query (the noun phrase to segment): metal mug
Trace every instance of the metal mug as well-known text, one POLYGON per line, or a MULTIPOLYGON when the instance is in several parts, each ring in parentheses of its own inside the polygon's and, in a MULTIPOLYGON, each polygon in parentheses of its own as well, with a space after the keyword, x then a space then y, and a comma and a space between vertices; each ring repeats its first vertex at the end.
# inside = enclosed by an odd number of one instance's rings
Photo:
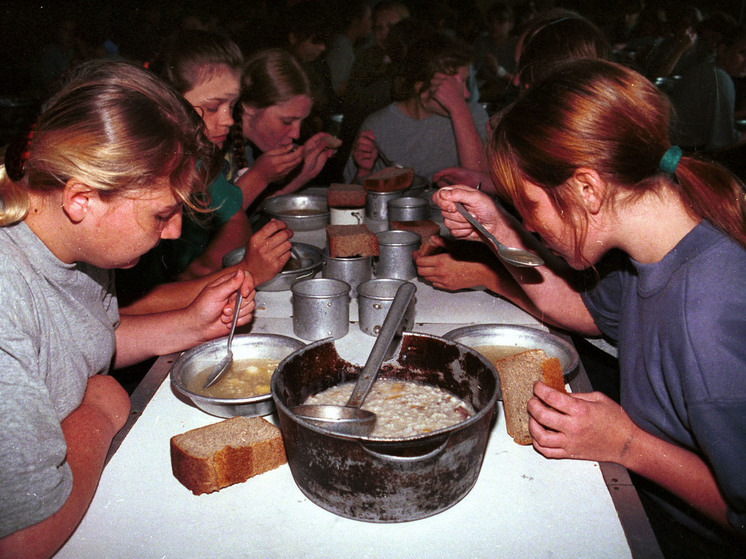
POLYGON ((292 295, 293 325, 294 333, 299 337, 306 340, 318 340, 326 338, 338 339, 345 336, 349 330, 349 321, 350 285, 341 280, 326 278, 316 278, 298 281, 291 286, 292 295))
MULTIPOLYGON (((374 336, 378 335, 398 289, 406 281, 395 279, 373 279, 362 283, 358 287, 359 326, 362 332, 374 336)), ((415 299, 412 299, 402 322, 402 330, 412 330, 415 319, 415 299)))
POLYGON ((417 221, 427 219, 429 215, 428 202, 422 198, 409 196, 393 199, 388 202, 388 217, 389 223, 396 221, 417 221))
POLYGON ((388 205, 389 201, 403 196, 403 191, 382 192, 368 191, 366 195, 366 214, 368 218, 380 221, 386 221, 388 218, 388 205))
POLYGON ((356 208, 336 208, 332 207, 330 210, 330 225, 361 225, 364 221, 365 210, 364 207, 356 208))
POLYGON ((342 280, 351 286, 350 297, 356 297, 358 285, 370 279, 372 274, 372 257, 344 257, 334 258, 330 256, 328 248, 325 248, 322 252, 322 277, 342 280))
POLYGON ((417 277, 417 272, 412 253, 420 246, 420 236, 415 232, 400 230, 378 232, 379 254, 375 266, 375 276, 379 278, 390 278, 408 280, 417 277))

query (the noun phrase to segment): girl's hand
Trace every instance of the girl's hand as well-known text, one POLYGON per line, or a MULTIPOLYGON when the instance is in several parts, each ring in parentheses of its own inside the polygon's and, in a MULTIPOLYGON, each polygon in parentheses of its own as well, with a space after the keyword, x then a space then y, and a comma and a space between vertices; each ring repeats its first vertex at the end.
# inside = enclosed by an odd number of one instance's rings
POLYGON ((329 147, 326 138, 331 137, 330 133, 320 132, 309 138, 303 146, 303 166, 298 176, 295 180, 301 186, 307 183, 318 175, 321 171, 330 157, 336 153, 337 149, 329 147))
POLYGON ((468 108, 465 95, 466 87, 457 74, 449 75, 438 72, 433 77, 430 83, 430 87, 426 94, 440 105, 450 116, 455 111, 468 108))
POLYGON ((375 143, 375 134, 370 130, 365 130, 360 132, 353 145, 352 156, 355 163, 358 168, 357 177, 363 177, 368 176, 372 171, 373 167, 378 156, 378 152, 375 143))
MULTIPOLYGON (((431 283, 433 287, 450 291, 473 288, 491 283, 487 276, 495 273, 483 262, 466 259, 462 260, 455 257, 449 251, 430 256, 421 256, 418 251, 414 251, 414 258, 418 275, 431 283)), ((439 236, 435 235, 430 238, 429 242, 443 248, 447 248, 444 239, 439 236)))
POLYGON ((251 274, 240 270, 219 277, 204 288, 190 305, 186 308, 192 328, 199 332, 204 341, 224 336, 229 332, 235 308, 235 296, 236 290, 240 289, 243 296, 237 326, 245 325, 251 321, 255 304, 254 280, 251 274))
POLYGON ((441 188, 433 196, 433 200, 441 209, 445 225, 455 238, 482 240, 470 223, 457 211, 455 203, 460 201, 468 211, 494 235, 497 230, 497 226, 502 220, 501 214, 489 196, 473 188, 463 185, 453 185, 455 186, 441 188))
POLYGON ((257 286, 263 284, 280 272, 290 257, 292 232, 283 221, 272 219, 263 227, 251 236, 242 262, 244 269, 251 273, 257 286))
POLYGON ((566 394, 553 389, 538 381, 534 387, 534 396, 528 403, 529 427, 535 449, 548 458, 567 458, 622 463, 628 448, 639 429, 618 404, 600 392, 571 394, 566 394))
POLYGON ((293 144, 276 147, 267 151, 260 156, 251 167, 264 184, 268 184, 279 181, 286 177, 292 170, 300 164, 304 157, 304 150, 293 144))

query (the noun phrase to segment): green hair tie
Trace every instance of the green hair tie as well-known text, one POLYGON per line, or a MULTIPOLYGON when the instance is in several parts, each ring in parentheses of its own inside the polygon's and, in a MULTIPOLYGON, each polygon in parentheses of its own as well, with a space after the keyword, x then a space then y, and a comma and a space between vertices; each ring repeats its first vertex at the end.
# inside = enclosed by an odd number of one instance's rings
POLYGON ((682 156, 682 150, 679 146, 671 145, 664 154, 661 159, 659 165, 660 170, 670 175, 674 175, 679 162, 682 156))

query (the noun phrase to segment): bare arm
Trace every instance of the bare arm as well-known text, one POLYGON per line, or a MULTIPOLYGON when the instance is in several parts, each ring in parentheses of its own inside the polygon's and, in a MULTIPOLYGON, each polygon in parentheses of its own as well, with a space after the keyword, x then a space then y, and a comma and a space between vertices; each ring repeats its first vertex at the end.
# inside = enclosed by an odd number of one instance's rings
POLYGON ((125 423, 130 407, 128 395, 112 376, 98 375, 90 379, 81 405, 63 420, 61 424, 67 447, 66 459, 72 471, 73 481, 72 492, 61 508, 45 520, 0 539, 0 556, 8 559, 16 557, 48 557, 55 553, 76 529, 92 500, 101 477, 105 458, 113 437, 125 423))
POLYGON ((222 258, 227 252, 247 244, 251 236, 251 227, 248 217, 242 208, 222 225, 203 253, 192 261, 185 270, 180 273, 178 279, 183 280, 199 278, 222 269, 222 258))
POLYGON ((633 422, 620 406, 601 393, 564 394, 538 382, 534 389, 535 397, 529 402, 530 430, 537 450, 549 458, 569 458, 615 462, 653 481, 681 498, 723 526, 729 526, 726 515, 726 504, 709 467, 694 453, 660 439, 643 430, 633 422))
POLYGON ((231 321, 234 311, 236 290, 241 288, 244 299, 239 315, 238 325, 246 324, 251 320, 254 307, 254 285, 252 275, 240 271, 224 273, 201 290, 191 303, 175 310, 137 314, 122 314, 120 325, 115 331, 116 339, 115 367, 121 367, 137 363, 148 358, 184 350, 209 340, 228 334, 231 321))
POLYGON ((600 333, 574 284, 575 272, 560 259, 551 254, 538 240, 526 232, 516 220, 502 209, 497 207, 488 196, 470 187, 456 186, 441 189, 432 197, 442 210, 445 224, 456 238, 466 238, 481 240, 470 224, 456 211, 455 202, 459 201, 489 230, 502 242, 508 245, 535 251, 544 259, 547 265, 534 268, 505 267, 539 312, 537 318, 550 324, 585 335, 596 335, 600 333))
POLYGON ((430 95, 447 111, 453 126, 460 166, 475 171, 488 171, 486 163, 484 144, 478 132, 466 100, 463 94, 464 85, 456 75, 448 75, 437 72, 431 82, 430 95))

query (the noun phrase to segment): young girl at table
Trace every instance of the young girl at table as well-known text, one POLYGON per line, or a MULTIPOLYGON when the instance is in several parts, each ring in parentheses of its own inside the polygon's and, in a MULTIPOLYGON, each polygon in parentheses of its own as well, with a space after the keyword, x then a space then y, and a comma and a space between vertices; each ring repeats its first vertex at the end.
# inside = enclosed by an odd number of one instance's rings
POLYGON ((476 171, 485 171, 484 141, 488 116, 482 107, 469 101, 470 95, 467 85, 470 73, 471 51, 455 40, 433 31, 411 45, 393 79, 393 103, 367 117, 364 121, 344 170, 344 181, 349 182, 361 181, 366 177, 385 166, 379 157, 379 148, 388 160, 413 169, 416 175, 430 177, 441 168, 459 166, 476 171))
POLYGON ((479 238, 453 205, 459 201, 505 244, 537 249, 535 237, 525 232, 538 233, 550 252, 561 256, 574 269, 592 268, 612 248, 627 254, 626 263, 599 275, 597 285, 577 291, 560 267, 546 266, 531 270, 511 268, 511 273, 547 322, 587 335, 605 334, 618 343, 621 374, 621 407, 601 394, 562 394, 538 382, 528 407, 534 447, 547 457, 617 462, 646 480, 640 487, 661 543, 667 556, 742 556, 746 526, 746 367, 746 206, 743 187, 726 169, 683 153, 669 141, 670 100, 641 75, 608 61, 586 60, 569 63, 527 91, 497 123, 489 148, 492 173, 502 195, 513 203, 523 217, 523 227, 496 206, 489 197, 472 188, 458 186, 441 189, 435 196, 449 229, 457 238, 479 238))
POLYGON ((240 289, 249 302, 241 308, 238 323, 247 324, 254 306, 251 277, 243 272, 227 273, 208 285, 191 304, 176 312, 120 318, 111 269, 131 266, 160 240, 179 237, 183 206, 194 207, 215 169, 214 149, 202 134, 203 123, 183 98, 151 73, 122 62, 100 61, 82 65, 49 101, 24 145, 6 151, 6 165, 0 169, 0 364, 2 393, 0 400, 0 557, 50 556, 76 528, 94 494, 112 438, 124 424, 129 412, 129 396, 107 371, 153 356, 181 350, 228 333, 236 290, 240 289))
POLYGON ((301 138, 301 125, 311 112, 313 104, 309 79, 297 60, 284 49, 266 49, 255 54, 246 63, 242 77, 240 96, 236 105, 235 116, 236 123, 233 151, 234 182, 243 191, 243 207, 247 208, 260 198, 272 195, 289 194, 295 192, 317 176, 337 149, 329 141, 331 135, 324 132, 316 133, 301 145, 294 143, 301 138))

